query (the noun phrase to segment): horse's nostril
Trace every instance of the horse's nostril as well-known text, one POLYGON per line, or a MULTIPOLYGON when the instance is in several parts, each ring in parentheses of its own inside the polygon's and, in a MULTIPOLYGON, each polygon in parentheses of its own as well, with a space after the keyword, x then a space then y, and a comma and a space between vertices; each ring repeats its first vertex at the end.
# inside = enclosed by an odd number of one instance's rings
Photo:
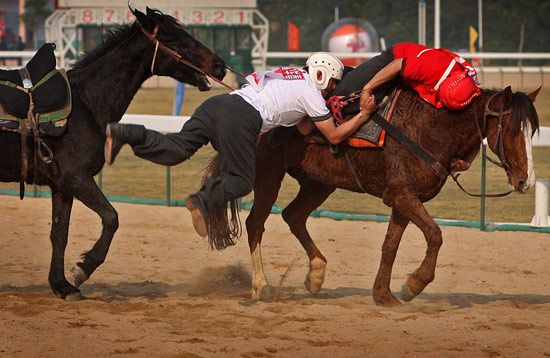
POLYGON ((524 190, 525 186, 525 182, 524 180, 520 180, 519 182, 518 180, 518 187, 520 190, 524 190))
POLYGON ((217 70, 219 75, 223 78, 225 75, 226 74, 225 69, 225 65, 222 61, 222 63, 218 64, 217 70))

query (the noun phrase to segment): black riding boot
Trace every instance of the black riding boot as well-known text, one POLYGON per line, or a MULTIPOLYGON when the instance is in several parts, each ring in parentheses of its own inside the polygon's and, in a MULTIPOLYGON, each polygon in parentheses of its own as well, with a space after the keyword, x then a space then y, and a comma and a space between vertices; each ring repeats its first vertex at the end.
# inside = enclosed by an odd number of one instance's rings
POLYGON ((105 160, 108 165, 112 165, 117 155, 124 144, 130 144, 131 146, 140 144, 145 140, 146 134, 146 128, 142 125, 114 123, 108 123, 106 129, 107 138, 105 143, 104 152, 105 160))

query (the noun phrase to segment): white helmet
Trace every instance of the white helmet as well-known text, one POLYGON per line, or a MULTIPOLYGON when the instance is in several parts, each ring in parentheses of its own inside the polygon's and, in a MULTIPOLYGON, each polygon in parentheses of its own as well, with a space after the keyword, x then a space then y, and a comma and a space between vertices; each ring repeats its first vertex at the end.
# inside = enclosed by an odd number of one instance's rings
POLYGON ((320 90, 326 89, 331 78, 339 80, 342 78, 344 67, 342 63, 337 57, 330 53, 324 52, 318 52, 311 55, 307 60, 306 64, 309 68, 308 72, 314 85, 320 90))

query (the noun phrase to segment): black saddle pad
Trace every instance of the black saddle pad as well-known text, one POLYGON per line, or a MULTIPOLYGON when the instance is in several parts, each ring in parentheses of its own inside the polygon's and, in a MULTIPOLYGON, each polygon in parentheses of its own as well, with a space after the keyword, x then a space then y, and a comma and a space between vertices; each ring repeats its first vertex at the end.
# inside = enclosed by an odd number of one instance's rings
MULTIPOLYGON (((376 142, 380 136, 382 128, 371 119, 360 126, 357 131, 352 134, 350 138, 356 138, 363 139, 367 140, 371 142, 376 142)), ((392 91, 386 94, 380 98, 377 99, 377 105, 378 107, 376 112, 381 115, 384 119, 388 120, 392 106, 397 94, 400 87, 393 87, 392 91)), ((348 114, 345 118, 345 120, 349 120, 355 114, 348 114)))
MULTIPOLYGON (((55 43, 47 43, 42 45, 36 53, 26 65, 28 71, 32 82, 34 84, 38 83, 46 74, 56 67, 56 60, 54 51, 55 47, 55 43)), ((18 72, 18 70, 0 70, 0 80, 8 81, 22 86, 22 82, 18 72)))
MULTIPOLYGON (((35 105, 35 112, 42 112, 52 110, 64 105, 67 94, 68 87, 62 75, 58 72, 54 73, 45 83, 39 83, 43 78, 55 69, 56 61, 54 52, 55 46, 53 43, 47 43, 40 48, 32 59, 27 63, 26 67, 34 87, 31 90, 35 105)), ((0 81, 7 81, 14 85, 0 84, 0 102, 7 112, 15 117, 22 118, 26 117, 29 107, 29 95, 14 86, 24 87, 18 70, 0 70, 0 81)))

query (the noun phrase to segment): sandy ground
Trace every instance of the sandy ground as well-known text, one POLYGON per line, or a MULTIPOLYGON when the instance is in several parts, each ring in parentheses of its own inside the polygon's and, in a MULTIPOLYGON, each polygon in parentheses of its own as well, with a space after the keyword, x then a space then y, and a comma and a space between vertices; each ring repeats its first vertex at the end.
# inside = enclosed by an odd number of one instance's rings
MULTIPOLYGON (((50 200, 0 196, 0 357, 357 357, 550 357, 550 236, 546 234, 511 232, 483 233, 475 229, 443 227, 444 244, 440 253, 435 281, 417 298, 394 310, 373 306, 371 290, 379 260, 386 224, 318 219, 309 219, 310 232, 329 261, 325 286, 315 298, 302 285, 308 266, 307 257, 278 214, 268 220, 263 252, 266 274, 276 292, 275 299, 256 302, 250 300, 250 260, 245 237, 235 246, 221 252, 209 251, 205 242, 194 233, 188 213, 186 209, 114 203, 120 215, 120 226, 106 261, 81 288, 88 300, 68 303, 56 298, 50 290, 47 281, 51 249, 49 241, 50 200)), ((81 253, 92 246, 101 230, 99 218, 77 201, 74 206, 66 258, 67 274, 81 253)), ((407 275, 419 265, 425 250, 424 238, 416 227, 410 226, 406 231, 393 271, 392 290, 397 297, 407 275)))

